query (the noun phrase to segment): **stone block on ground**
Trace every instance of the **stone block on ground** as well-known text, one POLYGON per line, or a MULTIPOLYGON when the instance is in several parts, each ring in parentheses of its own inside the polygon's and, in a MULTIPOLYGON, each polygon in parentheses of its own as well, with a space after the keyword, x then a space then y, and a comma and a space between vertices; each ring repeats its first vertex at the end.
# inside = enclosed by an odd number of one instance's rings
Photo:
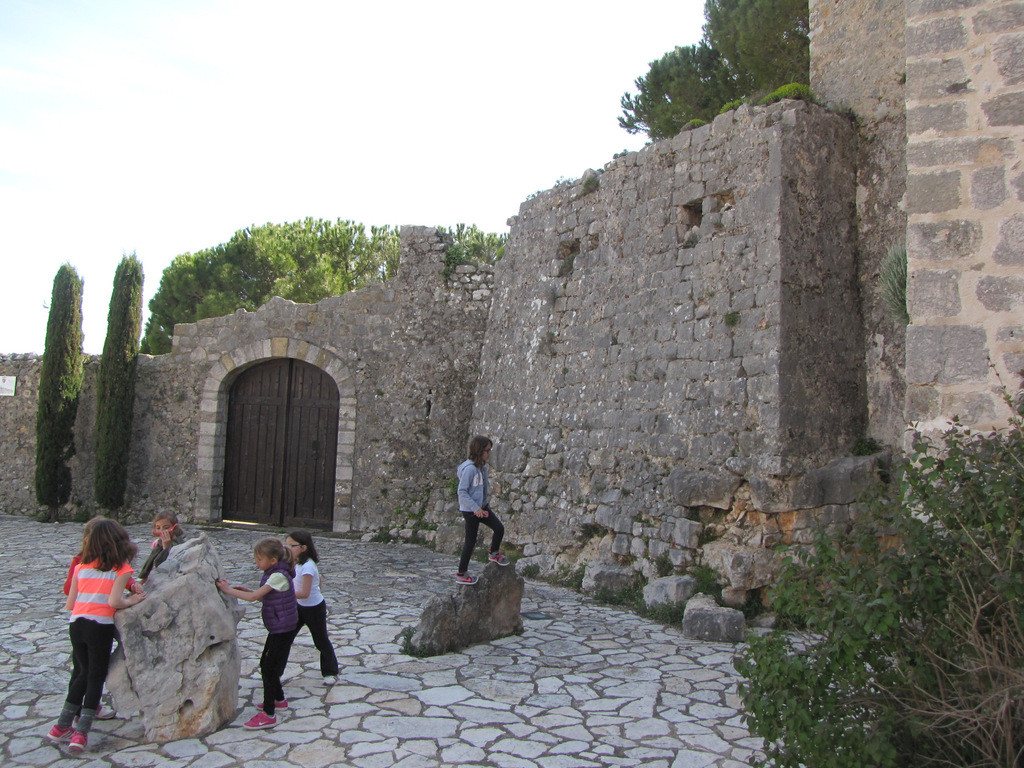
POLYGON ((636 578, 634 571, 630 568, 603 561, 591 561, 586 564, 585 572, 581 587, 581 591, 586 594, 592 594, 600 590, 605 589, 617 592, 627 589, 632 586, 636 578))
MULTIPOLYGON (((434 541, 434 549, 439 552, 458 555, 461 551, 465 537, 465 524, 461 521, 456 524, 443 524, 438 526, 435 532, 434 541)), ((480 536, 480 540, 486 537, 480 536)))
POLYGON ((121 642, 115 653, 107 683, 119 713, 140 712, 148 741, 164 742, 206 735, 216 730, 234 718, 237 707, 241 659, 236 639, 237 625, 245 611, 234 598, 225 598, 213 583, 220 575, 219 560, 205 533, 198 533, 172 548, 166 561, 151 573, 145 586, 147 598, 136 606, 116 612, 115 619, 121 642))
POLYGON ((682 603, 688 601, 696 591, 696 580, 689 576, 668 576, 651 581, 643 590, 644 603, 648 606, 682 603))
POLYGON ((745 622, 743 614, 738 610, 719 606, 711 596, 699 594, 688 600, 682 623, 682 630, 685 637, 695 640, 715 642, 739 642, 743 640, 745 622))
POLYGON ((779 566, 778 559, 774 552, 760 547, 746 546, 723 540, 707 543, 702 548, 702 562, 726 579, 730 588, 747 591, 770 585, 776 576, 779 566))
POLYGON ((415 651, 427 655, 436 655, 454 651, 477 644, 522 632, 521 605, 525 582, 513 567, 488 564, 476 584, 459 586, 454 594, 434 596, 427 604, 409 642, 415 651))

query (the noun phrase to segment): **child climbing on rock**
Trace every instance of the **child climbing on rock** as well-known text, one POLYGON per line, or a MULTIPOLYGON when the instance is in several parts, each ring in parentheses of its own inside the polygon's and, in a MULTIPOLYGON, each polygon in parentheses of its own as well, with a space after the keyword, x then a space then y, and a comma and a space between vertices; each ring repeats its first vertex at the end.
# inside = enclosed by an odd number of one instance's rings
POLYGON ((69 750, 80 753, 86 749, 88 734, 95 719, 108 669, 111 651, 116 632, 113 619, 115 611, 134 605, 144 599, 145 592, 124 595, 132 570, 131 561, 138 551, 126 531, 118 522, 98 517, 91 522, 91 527, 84 537, 79 564, 74 567, 65 606, 71 612, 69 630, 72 647, 72 672, 65 703, 56 723, 47 734, 50 739, 56 741, 70 740, 69 750))
POLYGON ((510 561, 499 552, 504 533, 504 526, 490 508, 488 497, 488 481, 486 464, 491 452, 492 442, 487 436, 477 435, 469 443, 469 458, 457 468, 459 507, 465 522, 465 539, 455 579, 458 583, 471 585, 477 583, 477 577, 468 574, 468 566, 477 538, 480 522, 493 530, 489 552, 488 561, 506 567, 510 561))
POLYGON ((298 629, 308 625, 315 647, 320 652, 320 671, 325 683, 330 685, 336 682, 339 669, 337 658, 327 631, 327 605, 320 589, 320 577, 318 567, 319 557, 310 532, 301 529, 292 531, 285 539, 285 543, 295 567, 294 584, 298 606, 298 629))
POLYGON ((277 725, 276 710, 288 708, 280 679, 286 667, 292 643, 297 632, 298 610, 292 579, 294 572, 282 543, 276 538, 264 538, 254 548, 255 565, 263 572, 260 587, 254 591, 243 587, 231 587, 225 579, 218 579, 216 583, 221 592, 246 601, 262 601, 262 618, 268 634, 260 661, 260 668, 263 685, 263 709, 242 726, 248 729, 266 729, 277 725))
POLYGON ((184 538, 184 533, 178 521, 177 515, 172 511, 159 511, 154 518, 152 534, 155 538, 148 556, 139 572, 138 577, 143 583, 147 580, 152 570, 166 560, 172 547, 184 538))

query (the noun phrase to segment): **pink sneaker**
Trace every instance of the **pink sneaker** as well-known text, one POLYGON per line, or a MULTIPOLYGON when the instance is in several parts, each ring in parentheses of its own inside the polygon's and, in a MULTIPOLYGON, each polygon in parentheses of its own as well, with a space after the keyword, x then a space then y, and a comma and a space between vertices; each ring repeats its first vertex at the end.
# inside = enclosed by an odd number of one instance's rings
POLYGON ((68 748, 72 752, 79 753, 84 752, 87 746, 87 735, 76 731, 71 737, 70 743, 68 748))
POLYGON ((69 726, 70 727, 63 728, 55 724, 47 734, 47 738, 53 741, 65 741, 70 739, 73 733, 73 728, 69 726))
POLYGON ((259 713, 244 724, 243 727, 251 730, 271 728, 277 724, 277 718, 268 716, 264 712, 260 711, 259 713))
POLYGON ((275 701, 275 709, 278 710, 287 709, 289 705, 287 699, 283 700, 275 701))

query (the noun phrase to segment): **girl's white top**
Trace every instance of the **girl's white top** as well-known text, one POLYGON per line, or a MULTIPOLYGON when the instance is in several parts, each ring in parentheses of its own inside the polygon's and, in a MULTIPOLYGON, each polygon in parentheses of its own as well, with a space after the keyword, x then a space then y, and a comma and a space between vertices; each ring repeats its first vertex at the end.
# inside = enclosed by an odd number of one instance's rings
POLYGON ((320 578, 318 569, 316 563, 310 559, 304 563, 295 565, 295 570, 294 585, 297 592, 302 586, 304 575, 312 575, 312 585, 310 593, 307 598, 297 600, 298 604, 305 607, 312 607, 320 604, 324 599, 320 589, 320 578))

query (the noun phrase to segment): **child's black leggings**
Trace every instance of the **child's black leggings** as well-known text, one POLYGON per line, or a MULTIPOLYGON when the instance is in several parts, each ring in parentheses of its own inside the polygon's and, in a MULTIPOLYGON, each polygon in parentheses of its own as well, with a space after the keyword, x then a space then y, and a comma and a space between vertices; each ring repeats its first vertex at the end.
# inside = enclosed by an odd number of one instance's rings
POLYGON ((465 573, 477 540, 479 525, 482 524, 491 528, 493 532, 489 551, 493 553, 498 552, 502 541, 505 529, 499 518, 491 510, 486 517, 480 518, 473 513, 463 511, 462 514, 465 521, 465 540, 459 563, 458 573, 465 573))
POLYGON ((281 679, 287 664, 292 644, 298 629, 287 632, 268 634, 260 661, 260 668, 264 691, 263 708, 266 715, 274 718, 276 710, 276 702, 285 700, 281 679))
POLYGON ((94 710, 98 708, 110 661, 110 657, 116 630, 114 624, 103 624, 87 618, 80 617, 69 625, 69 631, 72 647, 72 659, 73 667, 66 700, 68 704, 85 709, 94 710))
POLYGON ((326 601, 321 601, 318 605, 310 607, 299 605, 298 610, 299 618, 297 631, 304 626, 308 626, 315 646, 320 654, 320 670, 322 676, 338 676, 339 668, 337 659, 327 631, 327 610, 326 601))

